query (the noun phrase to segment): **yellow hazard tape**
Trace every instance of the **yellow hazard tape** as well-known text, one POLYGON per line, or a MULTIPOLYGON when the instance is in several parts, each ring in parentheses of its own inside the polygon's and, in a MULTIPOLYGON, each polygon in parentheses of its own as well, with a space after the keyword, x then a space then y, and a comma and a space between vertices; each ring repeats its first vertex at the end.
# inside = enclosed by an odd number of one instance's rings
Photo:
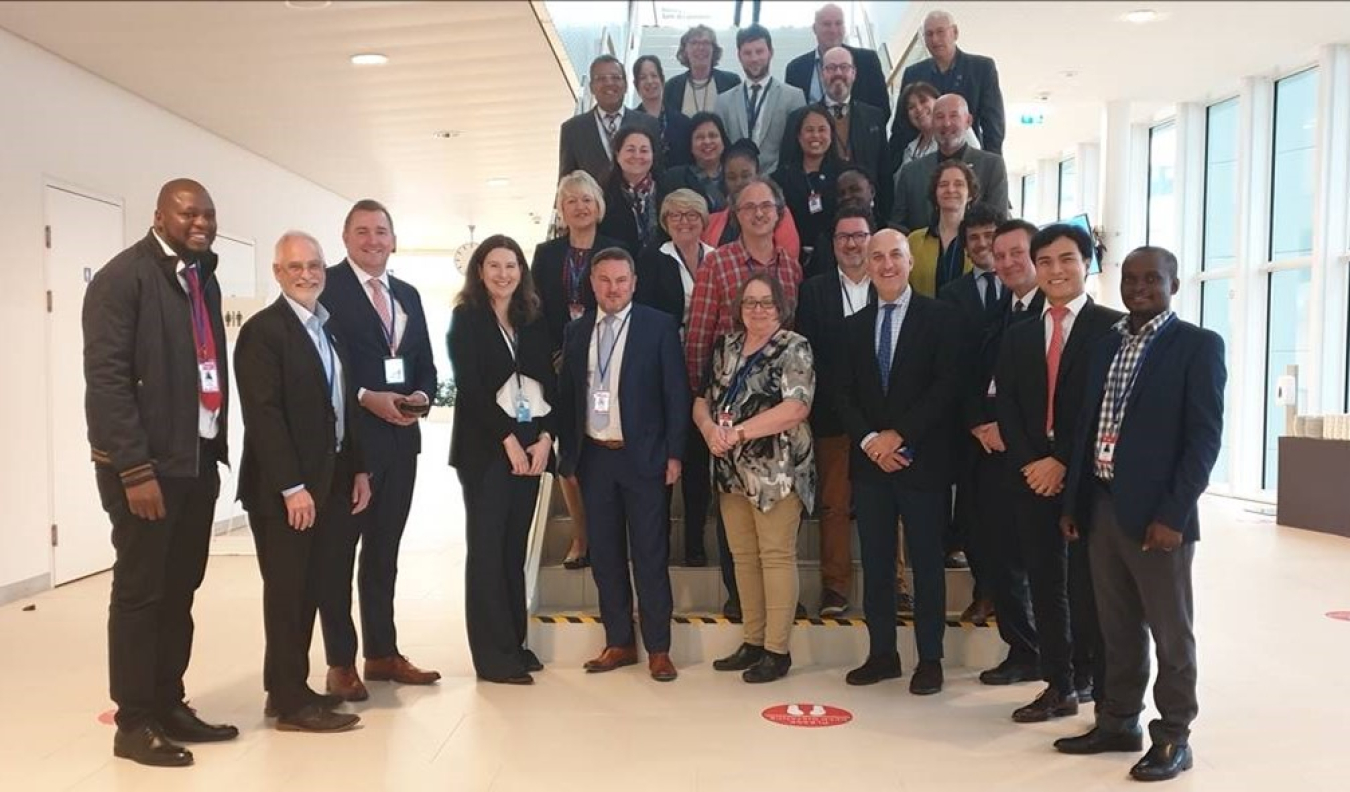
MULTIPOLYGON (((587 614, 532 615, 534 621, 544 624, 602 624, 601 620, 598 616, 587 614)), ((866 620, 862 618, 801 618, 795 620, 795 624, 807 626, 844 627, 861 627, 866 625, 866 620)), ((742 624, 740 619, 730 619, 722 616, 676 615, 672 617, 672 623, 700 625, 742 624)), ((946 626, 954 628, 970 627, 978 629, 996 626, 992 619, 985 623, 963 622, 956 619, 947 619, 946 626)), ((904 627, 912 625, 913 620, 906 617, 897 617, 897 626, 904 627)))

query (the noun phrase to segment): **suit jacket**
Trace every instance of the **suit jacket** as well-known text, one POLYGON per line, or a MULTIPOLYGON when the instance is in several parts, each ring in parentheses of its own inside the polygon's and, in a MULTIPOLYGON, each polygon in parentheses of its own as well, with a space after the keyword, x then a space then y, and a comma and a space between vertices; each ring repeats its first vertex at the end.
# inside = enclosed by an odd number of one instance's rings
MULTIPOLYGON (((656 308, 671 316, 682 329, 685 317, 685 296, 684 285, 680 272, 684 265, 677 255, 665 252, 662 248, 671 243, 657 240, 648 245, 636 259, 637 285, 634 296, 634 302, 656 308)), ((701 242, 701 247, 706 250, 703 260, 713 251, 701 242)))
POLYGON ((542 318, 517 329, 517 349, 514 357, 491 309, 462 304, 455 307, 447 339, 456 385, 455 420, 452 429, 449 462, 469 480, 477 480, 494 460, 506 457, 502 441, 513 433, 524 448, 533 444, 542 431, 557 436, 557 401, 556 377, 551 360, 551 347, 547 329, 542 318), (552 411, 546 416, 533 416, 529 424, 521 424, 497 404, 497 392, 517 371, 517 356, 520 374, 539 382, 552 411))
MULTIPOLYGON (((842 275, 837 269, 811 277, 804 281, 800 289, 795 322, 796 330, 810 342, 816 369, 817 394, 812 404, 810 422, 814 435, 827 437, 843 435, 845 430, 838 413, 834 391, 841 380, 845 362, 845 325, 843 288, 841 282, 842 275)), ((875 289, 869 287, 869 303, 875 303, 875 289)))
MULTIPOLYGON (((612 157, 608 152, 597 122, 596 109, 571 117, 561 124, 559 138, 559 149, 560 153, 559 178, 575 170, 583 170, 593 176, 600 185, 606 184, 612 165, 612 157)), ((655 147, 661 139, 659 123, 649 115, 623 107, 619 127, 636 126, 646 129, 655 147)), ((662 158, 658 150, 655 157, 654 171, 660 173, 662 158)))
MULTIPOLYGON (((691 418, 691 395, 675 320, 656 308, 635 304, 631 308, 617 386, 625 454, 636 471, 643 476, 663 476, 669 459, 683 459, 691 418)), ((560 472, 564 475, 575 474, 585 440, 589 406, 588 357, 598 313, 593 309, 567 327, 559 385, 560 472)))
MULTIPOLYGON (((427 324, 418 291, 411 284, 389 275, 390 292, 407 321, 395 353, 404 360, 404 385, 388 385, 385 381, 385 362, 390 352, 381 320, 349 261, 345 259, 327 269, 327 284, 319 301, 332 313, 327 328, 345 341, 349 364, 347 370, 355 388, 376 391, 394 391, 407 395, 420 391, 432 400, 437 394, 438 382, 427 324)), ((360 434, 367 470, 374 476, 381 474, 397 459, 421 453, 420 425, 396 426, 362 408, 354 425, 347 428, 360 434)))
POLYGON ((325 325, 324 331, 336 358, 341 362, 345 430, 340 454, 337 450, 337 423, 324 364, 309 334, 285 298, 281 297, 249 319, 240 329, 235 352, 235 367, 245 435, 236 495, 246 509, 285 513, 283 490, 302 484, 320 509, 326 504, 334 486, 348 486, 336 474, 365 471, 357 429, 359 406, 343 342, 325 325))
MULTIPOLYGON (((534 251, 530 267, 544 315, 544 325, 550 340, 550 351, 561 349, 564 328, 571 319, 566 295, 565 272, 566 257, 570 246, 569 235, 564 235, 539 244, 534 251)), ((588 309, 594 308, 595 300, 589 278, 589 259, 579 281, 579 289, 583 306, 588 309)), ((592 249, 592 253, 611 247, 625 247, 622 242, 597 234, 592 249)))
MULTIPOLYGON (((952 66, 946 74, 941 74, 931 57, 904 69, 901 84, 902 88, 918 81, 926 82, 937 87, 940 93, 955 92, 966 99, 972 118, 972 126, 984 150, 1000 156, 1006 129, 1005 111, 995 62, 990 58, 963 52, 958 48, 952 66)), ((893 168, 899 168, 905 146, 918 135, 917 131, 910 123, 904 107, 893 118, 890 146, 893 168)))
MULTIPOLYGON (((930 188, 933 175, 939 162, 940 151, 907 163, 898 173, 894 189, 894 205, 890 216, 892 226, 913 231, 933 225, 936 210, 932 203, 930 188)), ((1000 156, 965 145, 959 156, 974 170, 980 186, 980 201, 1006 212, 1009 208, 1007 171, 1005 162, 1000 156)))
MULTIPOLYGON (((767 82, 753 140, 760 149, 759 165, 761 174, 772 174, 777 168, 780 148, 787 126, 787 116, 793 111, 805 105, 804 96, 799 89, 772 78, 767 82)), ((716 105, 716 112, 723 120, 730 141, 734 142, 750 136, 746 108, 748 86, 743 84, 719 94, 716 105)))
MULTIPOLYGON (((623 188, 611 182, 604 185, 603 191, 606 208, 604 217, 600 221, 597 227, 597 233, 615 241, 635 258, 642 249, 637 220, 623 188)), ((661 197, 654 183, 651 210, 653 225, 650 240, 664 239, 664 233, 659 223, 660 203, 661 197)), ((654 172, 653 176, 660 176, 659 172, 654 172)))
MULTIPOLYGON (((1183 533, 1183 542, 1199 540, 1198 499, 1205 489, 1222 443, 1223 400, 1226 377, 1223 340, 1216 334, 1176 318, 1160 331, 1151 344, 1127 403, 1114 454, 1113 501, 1119 526, 1141 544, 1149 524, 1155 520, 1183 533)), ((1080 530, 1090 528, 1091 483, 1094 476, 1095 448, 1099 414, 1109 368, 1123 340, 1114 332, 1097 342, 1091 354, 1078 433, 1073 440, 1063 513, 1077 517, 1080 530)))
MULTIPOLYGON (((1006 446, 1010 469, 1019 470, 1031 462, 1051 455, 1068 467, 1084 396, 1089 354, 1094 344, 1111 331, 1111 327, 1123 314, 1095 303, 1090 298, 1075 319, 1061 356, 1055 391, 1054 431, 1056 442, 1052 443, 1045 430, 1048 397, 1045 322, 1039 315, 1010 327, 1005 334, 996 367, 996 408, 1000 432, 1006 446)), ((1018 476, 1018 486, 1030 491, 1022 477, 1018 476)))
MULTIPOLYGON (((662 160, 667 168, 688 164, 692 162, 691 145, 692 126, 690 118, 681 112, 678 107, 663 104, 661 116, 653 117, 661 132, 661 144, 662 160)), ((638 114, 649 115, 640 103, 631 110, 638 114)))
MULTIPOLYGON (((885 78, 878 55, 874 50, 844 45, 853 57, 856 76, 852 91, 853 98, 881 111, 883 128, 891 113, 891 104, 885 78)), ((823 97, 811 97, 810 90, 813 74, 817 68, 818 51, 814 49, 795 58, 787 64, 784 81, 801 90, 808 101, 823 101, 823 97)))
MULTIPOLYGON (((980 294, 977 279, 979 272, 973 270, 940 288, 938 298, 956 307, 961 317, 962 333, 960 364, 962 371, 961 415, 960 430, 963 435, 975 426, 997 420, 988 392, 997 359, 998 346, 1004 328, 1010 317, 1011 289, 1003 288, 994 310, 986 310, 980 294)), ((1025 310, 1020 318, 1027 316, 1025 310)))
MULTIPOLYGON (((663 106, 683 112, 683 103, 685 91, 689 81, 689 71, 671 77, 665 84, 663 98, 663 106)), ((710 73, 714 83, 715 94, 720 94, 733 88, 741 83, 741 77, 735 73, 713 68, 710 73)), ((706 107, 707 111, 714 111, 716 107, 706 107)))
POLYGON ((883 391, 875 348, 875 333, 878 309, 875 302, 845 320, 844 366, 835 396, 840 418, 851 442, 850 476, 854 481, 890 482, 914 490, 942 490, 950 487, 954 474, 955 451, 952 436, 957 412, 955 402, 959 385, 959 371, 955 363, 959 348, 959 319, 953 307, 911 292, 909 309, 899 333, 889 373, 889 390, 883 391), (897 431, 914 454, 912 465, 888 475, 861 451, 861 443, 869 433, 890 429, 897 431))

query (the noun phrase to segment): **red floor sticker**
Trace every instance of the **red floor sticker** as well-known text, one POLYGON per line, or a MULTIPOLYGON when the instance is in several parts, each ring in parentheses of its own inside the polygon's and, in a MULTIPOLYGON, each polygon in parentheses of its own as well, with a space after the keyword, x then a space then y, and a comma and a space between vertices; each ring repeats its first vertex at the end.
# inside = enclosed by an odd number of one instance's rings
POLYGON ((98 722, 104 725, 113 725, 115 722, 116 709, 111 709, 101 713, 97 717, 98 722))
POLYGON ((853 717, 849 711, 828 705, 800 703, 774 706, 762 711, 762 717, 771 722, 788 726, 813 728, 837 726, 849 723, 853 717))
POLYGON ((1350 621, 1350 611, 1331 611, 1324 614, 1329 618, 1344 621, 1350 621))

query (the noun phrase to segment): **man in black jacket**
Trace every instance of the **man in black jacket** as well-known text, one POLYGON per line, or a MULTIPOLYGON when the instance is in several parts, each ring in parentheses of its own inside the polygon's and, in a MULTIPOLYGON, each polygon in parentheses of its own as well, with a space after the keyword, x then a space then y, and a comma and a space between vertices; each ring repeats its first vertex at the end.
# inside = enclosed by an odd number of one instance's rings
POLYGON ((215 255, 211 250, 217 229, 214 203, 202 184, 178 178, 160 188, 152 229, 144 238, 112 259, 90 282, 83 305, 84 361, 88 432, 100 496, 112 522, 112 540, 116 550, 108 624, 111 697, 117 704, 114 755, 151 766, 188 766, 194 761, 190 751, 174 743, 231 740, 239 734, 234 726, 204 724, 186 704, 183 678, 192 652, 192 600, 203 579, 219 483, 217 462, 227 462, 228 370, 215 255))
POLYGON ((310 642, 325 569, 325 547, 331 545, 339 524, 367 508, 371 490, 355 432, 356 400, 341 342, 325 326, 330 314, 318 301, 327 276, 320 244, 307 233, 291 231, 277 242, 272 271, 284 294, 271 305, 248 320, 240 331, 234 357, 245 433, 237 496, 247 510, 264 584, 266 715, 277 717, 279 731, 340 732, 356 726, 358 716, 331 711, 343 700, 335 695, 321 696, 308 686, 310 642))
POLYGON ((882 124, 888 120, 891 112, 889 96, 879 57, 874 50, 846 45, 844 14, 840 7, 832 3, 823 6, 816 12, 813 29, 817 42, 816 48, 795 58, 787 64, 784 81, 802 90, 809 104, 823 101, 828 91, 827 80, 823 70, 823 56, 832 48, 843 47, 850 53, 856 69, 857 80, 854 92, 856 99, 882 111, 882 124))

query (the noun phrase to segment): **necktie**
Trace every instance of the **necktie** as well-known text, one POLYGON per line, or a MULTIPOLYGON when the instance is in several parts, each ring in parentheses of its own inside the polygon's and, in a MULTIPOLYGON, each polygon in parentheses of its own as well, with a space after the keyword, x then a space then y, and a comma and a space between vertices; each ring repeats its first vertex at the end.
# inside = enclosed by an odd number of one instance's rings
POLYGON ((835 119, 838 120, 842 119, 843 115, 843 105, 837 104, 832 106, 831 110, 835 119))
POLYGON ((984 272, 979 276, 984 282, 984 307, 987 312, 993 312, 998 304, 998 295, 995 280, 995 276, 993 272, 984 272))
POLYGON ((748 135, 753 138, 757 123, 760 108, 758 98, 761 90, 761 86, 756 84, 751 86, 750 106, 747 119, 748 129, 748 135))
POLYGON ((377 278, 373 278, 368 282, 372 297, 372 301, 379 318, 392 354, 397 347, 395 335, 396 331, 388 298, 385 293, 384 284, 377 278))
POLYGON ((1014 313, 1022 313, 1026 307, 1024 303, 1020 299, 1015 301, 1014 306, 1014 313))
POLYGON ((878 369, 884 394, 888 391, 893 352, 892 345, 892 320, 897 304, 892 303, 881 306, 884 312, 876 350, 878 369))
MULTIPOLYGON (((601 321, 601 329, 597 348, 596 383, 595 390, 611 391, 608 385, 608 376, 616 339, 614 327, 615 316, 611 314, 606 314, 601 321)), ((592 399, 592 427, 598 430, 608 427, 610 415, 608 411, 601 413, 594 410, 594 399, 592 399)))
POLYGON ((614 137, 618 129, 619 113, 605 113, 603 116, 603 124, 607 138, 607 142, 612 145, 614 137))
MULTIPOLYGON (((199 363, 211 362, 214 368, 216 361, 216 346, 209 313, 206 306, 198 272, 195 265, 183 269, 183 273, 188 285, 194 339, 199 363)), ((204 389, 199 374, 199 398, 201 406, 212 413, 221 410, 223 400, 219 380, 215 389, 210 391, 204 389)))
POLYGON ((1053 434, 1054 426, 1054 411, 1057 376, 1065 342, 1063 321, 1069 312, 1067 306, 1052 306, 1049 311, 1053 326, 1049 347, 1046 354, 1047 372, 1047 397, 1046 430, 1048 435, 1053 434))

